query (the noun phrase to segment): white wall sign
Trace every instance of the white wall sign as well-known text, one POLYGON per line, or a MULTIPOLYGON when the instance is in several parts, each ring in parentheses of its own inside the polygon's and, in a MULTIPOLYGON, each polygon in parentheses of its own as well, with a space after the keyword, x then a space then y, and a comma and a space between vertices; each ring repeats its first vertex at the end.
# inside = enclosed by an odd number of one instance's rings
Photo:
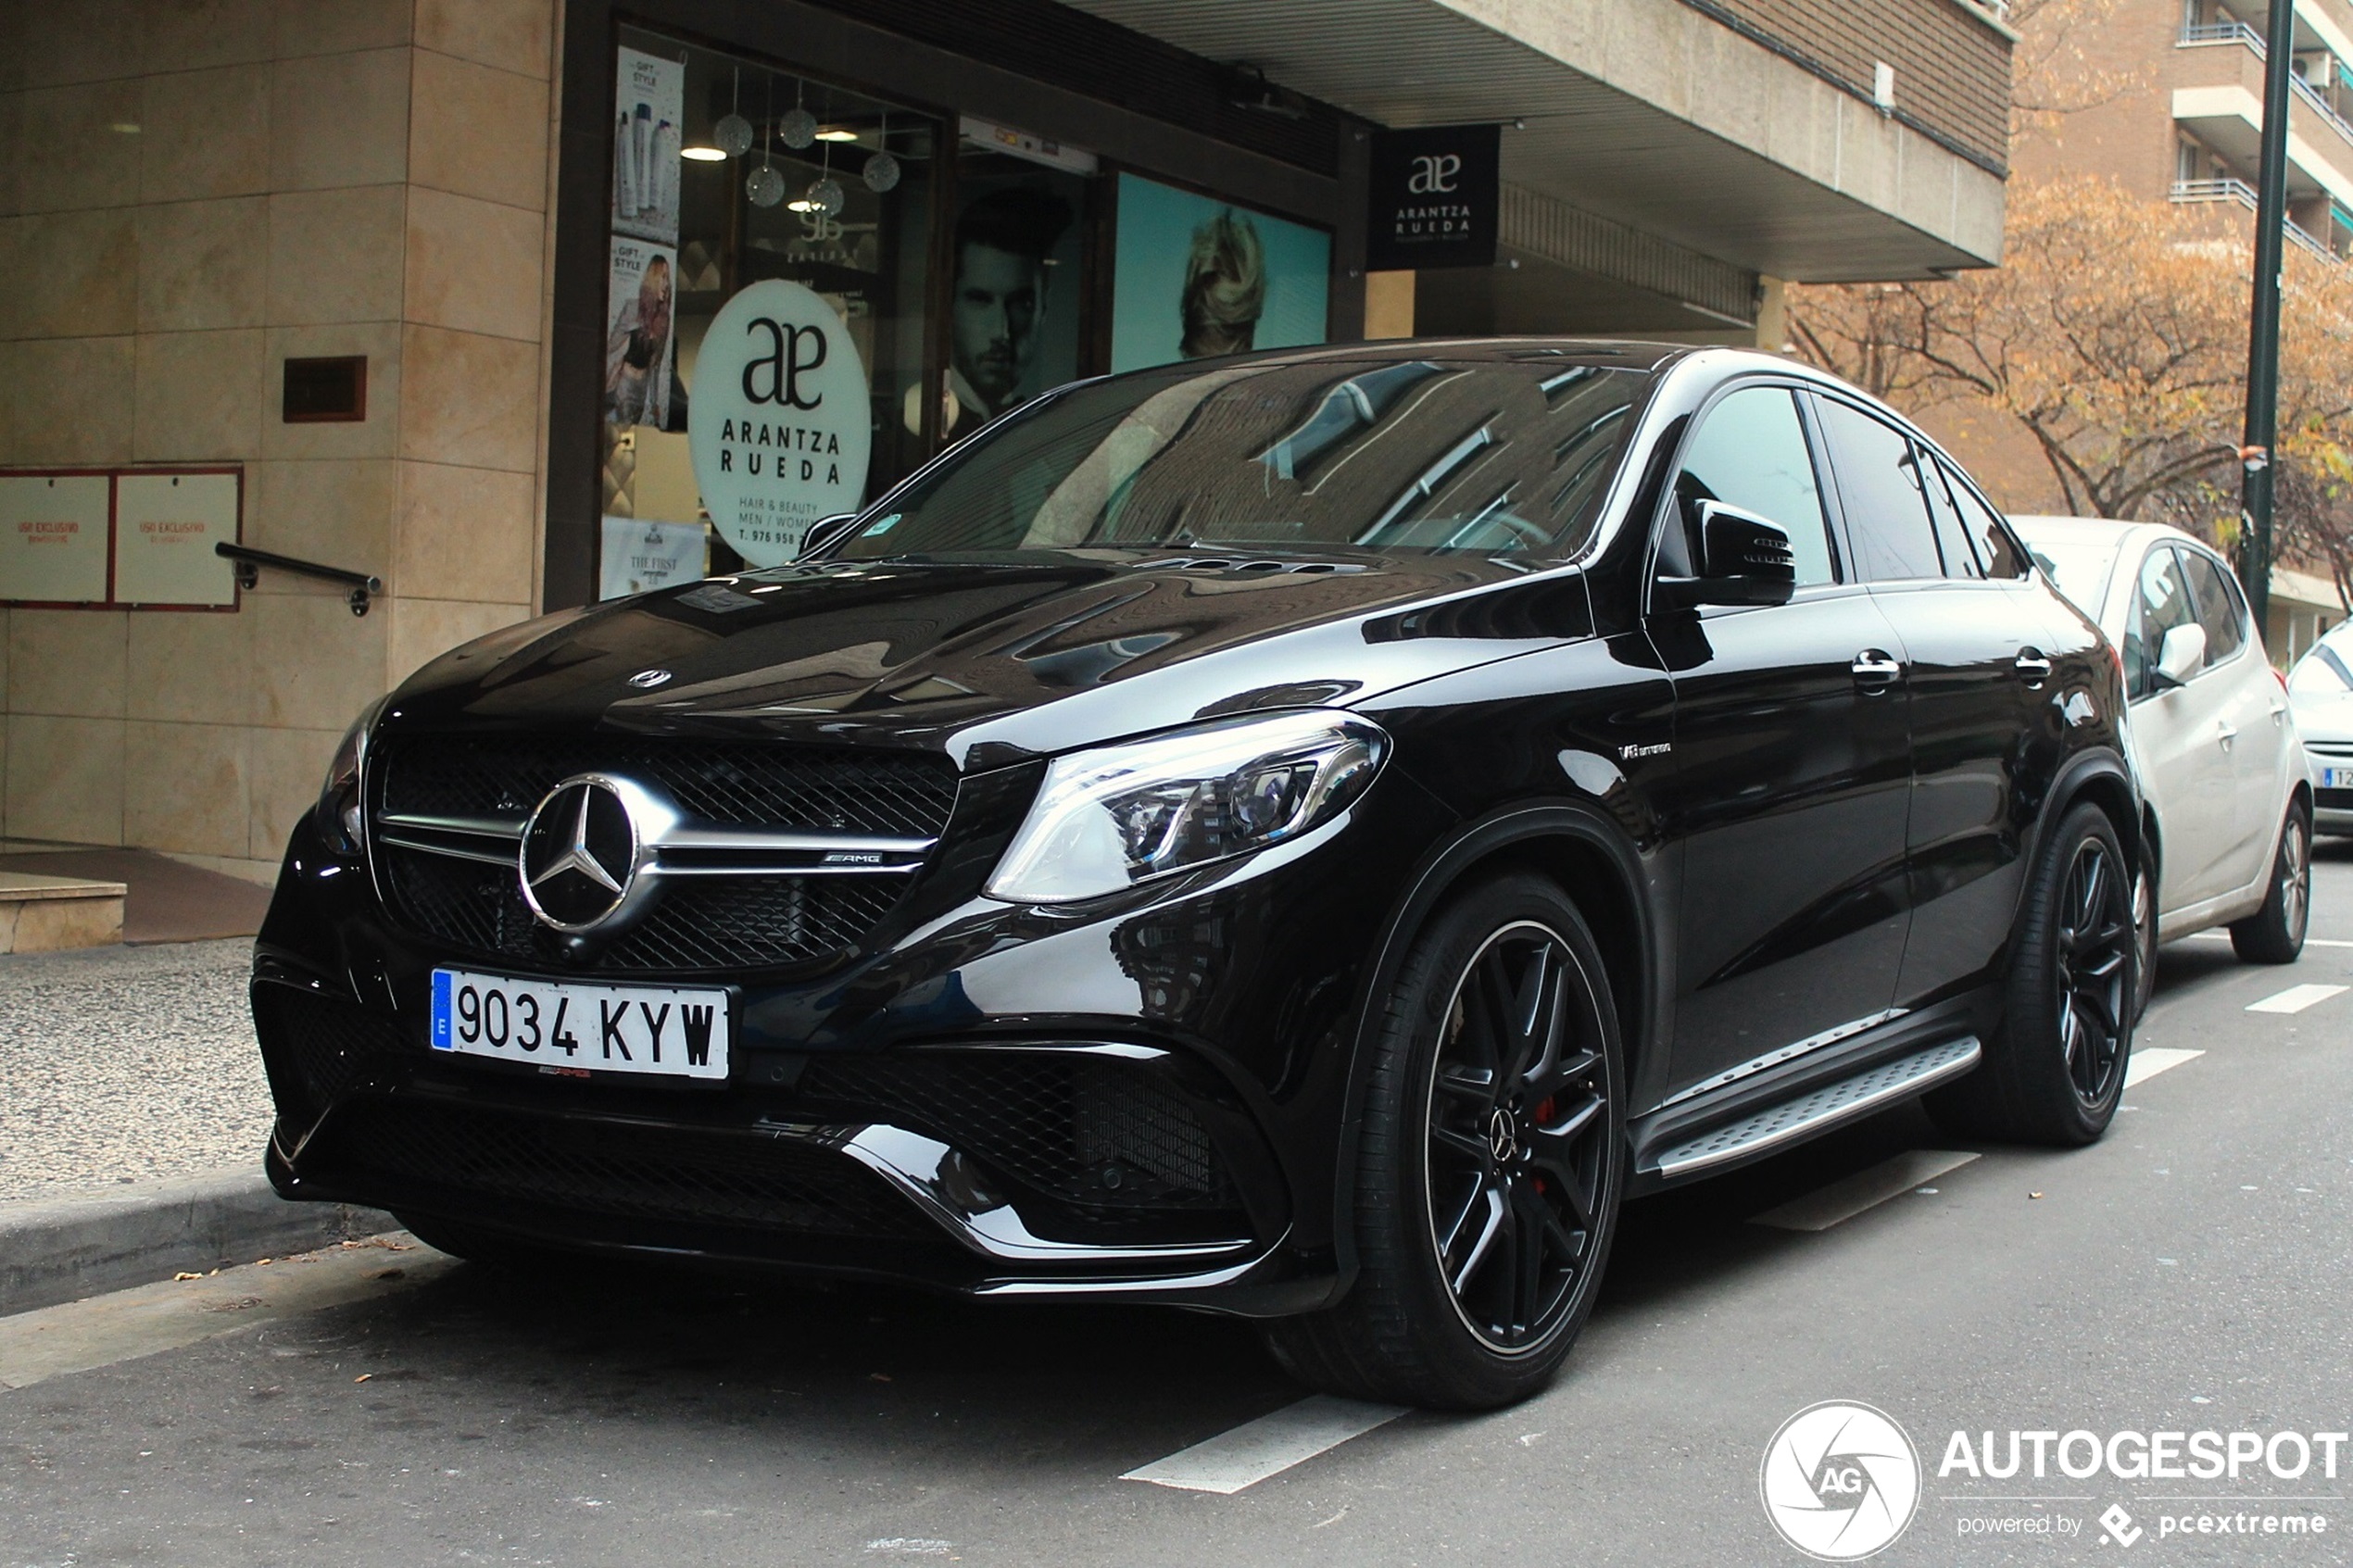
POLYGON ((214 545, 238 538, 240 479, 234 472, 173 473, 125 473, 117 478, 115 601, 126 605, 229 606, 236 601, 233 564, 215 555, 214 545))
POLYGON ((603 517, 599 599, 608 599, 699 579, 705 575, 708 531, 701 525, 610 516, 603 517))
POLYGON ((871 458, 872 414, 867 376, 855 343, 840 315, 820 295, 798 282, 768 279, 739 291, 714 317, 700 345, 688 416, 690 454, 703 505, 723 537, 752 566, 774 566, 792 559, 810 523, 825 516, 856 509, 862 498, 871 458))
POLYGON ((109 477, 106 475, 0 475, 0 601, 62 603, 100 603, 107 598, 109 477))

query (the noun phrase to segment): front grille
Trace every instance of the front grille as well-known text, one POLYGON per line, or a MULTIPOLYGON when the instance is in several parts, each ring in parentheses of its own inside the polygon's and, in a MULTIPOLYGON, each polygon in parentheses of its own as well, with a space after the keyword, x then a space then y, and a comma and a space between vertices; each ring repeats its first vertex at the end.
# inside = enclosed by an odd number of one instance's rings
POLYGON ((1005 1178, 1084 1210, 1231 1210, 1238 1202, 1208 1133, 1180 1093, 1141 1063, 1065 1053, 908 1051, 877 1056, 820 1059, 812 1062, 799 1085, 808 1099, 849 1115, 902 1126, 959 1148, 1005 1178))
POLYGON ((323 1175, 381 1184, 428 1200, 435 1194, 542 1205, 587 1213, 651 1220, 724 1224, 821 1236, 936 1238, 937 1232, 869 1171, 837 1151, 746 1131, 541 1116, 483 1108, 372 1098, 356 1102, 328 1125, 314 1160, 323 1175))
MULTIPOLYGON (((947 759, 924 755, 885 756, 758 744, 631 737, 388 736, 371 765, 379 811, 398 815, 521 819, 562 780, 586 771, 611 772, 646 784, 697 822, 721 827, 905 838, 937 838, 953 807, 958 777, 947 759)), ((586 962, 619 971, 711 971, 793 967, 837 960, 871 934, 913 879, 906 871, 800 876, 766 872, 670 878, 635 924, 576 952, 531 915, 512 869, 485 862, 380 843, 376 860, 391 912, 409 928, 471 953, 522 963, 586 962)))
POLYGON ((366 1074, 371 1066, 399 1051, 399 1036, 393 1022, 349 1003, 282 985, 265 983, 255 985, 253 998, 257 1025, 275 1098, 282 1114, 305 1124, 315 1120, 366 1074))
MULTIPOLYGON (((909 879, 903 875, 835 875, 815 877, 741 876, 677 879, 664 888, 646 917, 591 957, 598 967, 633 971, 708 970, 792 965, 832 957, 854 947, 891 908, 909 879)), ((515 872, 481 862, 387 847, 377 850, 389 898, 409 924, 443 941, 480 954, 538 965, 568 961, 561 937, 536 922, 523 901, 515 872)))
POLYGON ((598 771, 623 774, 661 791, 686 814, 713 824, 932 838, 943 832, 953 806, 958 776, 946 758, 925 755, 881 756, 754 744, 631 737, 388 736, 371 760, 383 810, 397 813, 519 816, 530 812, 560 781, 598 771))

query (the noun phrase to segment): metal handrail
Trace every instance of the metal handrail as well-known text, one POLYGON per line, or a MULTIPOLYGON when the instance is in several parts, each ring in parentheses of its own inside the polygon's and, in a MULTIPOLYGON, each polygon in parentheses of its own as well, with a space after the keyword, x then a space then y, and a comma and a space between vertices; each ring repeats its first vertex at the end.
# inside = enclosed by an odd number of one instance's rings
MULTIPOLYGON (((2215 179, 2174 182, 2169 190, 2169 200, 2182 204, 2233 201, 2251 211, 2259 210, 2257 193, 2246 182, 2232 176, 2215 179)), ((2337 261, 2341 258, 2291 220, 2282 225, 2287 240, 2323 260, 2337 261)))
POLYGON ((215 544, 215 555, 235 563, 235 578, 241 589, 251 590, 258 584, 260 568, 268 568, 342 584, 350 589, 346 600, 354 616, 367 615, 371 596, 384 591, 381 578, 371 574, 311 562, 224 541, 215 544))

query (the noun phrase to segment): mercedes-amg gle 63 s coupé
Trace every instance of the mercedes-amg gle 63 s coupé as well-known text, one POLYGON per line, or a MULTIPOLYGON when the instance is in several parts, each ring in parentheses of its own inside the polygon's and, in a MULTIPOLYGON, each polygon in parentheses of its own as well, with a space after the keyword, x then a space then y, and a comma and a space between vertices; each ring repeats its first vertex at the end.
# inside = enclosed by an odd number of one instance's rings
POLYGON ((1428 1406, 1491 1407, 1541 1386, 1590 1313, 1625 1200, 1755 1160, 1912 1095, 1971 1135, 2066 1145, 2096 1139, 2115 1113, 2130 1047, 2137 801, 2118 742, 2123 705, 2114 651, 2049 585, 1979 489, 1917 429, 1834 380, 1755 353, 1567 341, 1484 340, 1289 350, 1134 372, 1063 387, 960 443, 854 517, 821 520, 797 561, 538 619, 447 653, 361 718, 291 846, 258 953, 252 999, 278 1112, 267 1168, 284 1196, 384 1206, 435 1247, 490 1262, 568 1248, 896 1281, 978 1295, 1173 1303, 1259 1318, 1280 1361, 1313 1386, 1428 1406))

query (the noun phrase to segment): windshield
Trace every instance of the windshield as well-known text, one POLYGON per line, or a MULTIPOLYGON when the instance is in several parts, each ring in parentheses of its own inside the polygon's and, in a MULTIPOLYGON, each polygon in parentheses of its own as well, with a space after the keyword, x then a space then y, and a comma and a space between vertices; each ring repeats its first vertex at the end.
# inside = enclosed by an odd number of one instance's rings
POLYGON ((2289 677, 2288 689, 2292 694, 2340 696, 2353 690, 2353 637, 2332 632, 2312 647, 2295 667, 2289 677))
POLYGON ((2095 618, 2102 609, 2107 583, 2119 550, 2115 540, 2057 540, 2029 530, 2028 543, 2031 555, 2069 601, 2095 618))
POLYGON ((1279 552, 1351 548, 1384 552, 1477 551, 1562 558, 1586 543, 1651 378, 1649 372, 1567 363, 1552 356, 1499 361, 1314 359, 1174 368, 1077 385, 989 427, 928 473, 875 506, 836 554, 853 558, 1088 547, 1239 547, 1279 552))

